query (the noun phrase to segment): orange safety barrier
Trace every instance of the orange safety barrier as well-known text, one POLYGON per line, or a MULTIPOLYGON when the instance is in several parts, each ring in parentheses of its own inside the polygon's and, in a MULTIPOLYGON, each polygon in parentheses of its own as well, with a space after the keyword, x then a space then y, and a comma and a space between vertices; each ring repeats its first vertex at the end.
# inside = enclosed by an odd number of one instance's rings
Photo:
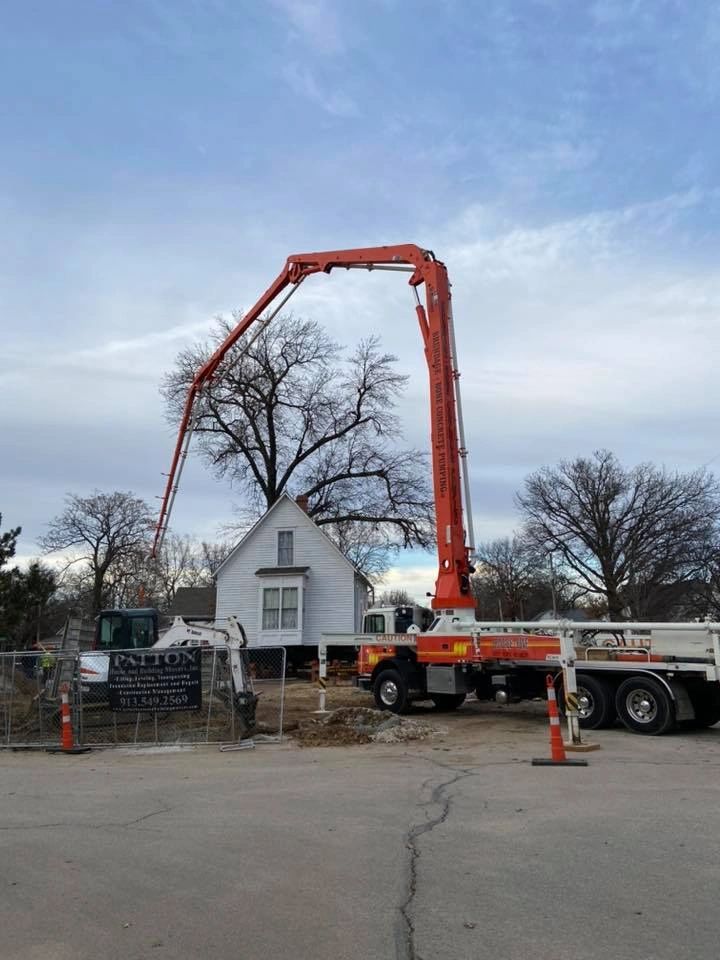
POLYGON ((587 760, 578 759, 568 759, 565 753, 560 726, 560 720, 553 677, 549 673, 546 678, 548 713, 550 728, 551 759, 535 758, 530 762, 535 766, 588 766, 587 760))
POLYGON ((64 751, 70 751, 74 748, 74 744, 72 722, 68 691, 66 687, 61 694, 61 746, 64 751))

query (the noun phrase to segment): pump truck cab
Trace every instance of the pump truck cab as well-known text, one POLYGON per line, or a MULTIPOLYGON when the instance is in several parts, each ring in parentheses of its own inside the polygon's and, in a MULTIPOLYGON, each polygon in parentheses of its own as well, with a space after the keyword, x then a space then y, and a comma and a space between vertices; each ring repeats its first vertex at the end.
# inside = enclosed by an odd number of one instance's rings
POLYGON ((433 618, 432 610, 418 605, 402 605, 393 607, 373 607, 366 612, 363 619, 363 634, 397 634, 410 632, 414 629, 421 631, 427 630, 433 618))
MULTIPOLYGON (((195 375, 187 395, 155 531, 153 555, 157 553, 166 532, 195 423, 196 404, 205 387, 213 381, 227 353, 260 318, 264 327, 275 317, 308 277, 340 270, 391 271, 407 274, 429 377, 431 448, 438 568, 431 605, 435 617, 429 626, 416 624, 399 631, 397 618, 380 633, 380 620, 365 622, 370 631, 362 636, 322 635, 328 649, 334 644, 359 647, 360 682, 370 687, 380 708, 402 712, 415 699, 431 699, 439 706, 456 709, 470 692, 482 699, 508 700, 544 695, 546 673, 560 674, 561 649, 560 632, 566 633, 566 624, 550 623, 527 625, 477 622, 470 580, 474 550, 469 481, 450 285, 446 266, 431 251, 412 244, 383 246, 290 255, 278 276, 195 375)), ((589 727, 607 726, 618 718, 632 731, 661 734, 681 721, 706 726, 720 719, 720 624, 694 625, 692 632, 705 631, 702 657, 687 658, 671 645, 651 641, 643 646, 632 640, 632 624, 619 624, 616 650, 594 647, 582 638, 577 646, 578 693, 582 706, 581 723, 589 727)), ((612 624, 600 624, 596 630, 611 629, 612 624)), ((669 625, 655 625, 659 635, 669 625)))

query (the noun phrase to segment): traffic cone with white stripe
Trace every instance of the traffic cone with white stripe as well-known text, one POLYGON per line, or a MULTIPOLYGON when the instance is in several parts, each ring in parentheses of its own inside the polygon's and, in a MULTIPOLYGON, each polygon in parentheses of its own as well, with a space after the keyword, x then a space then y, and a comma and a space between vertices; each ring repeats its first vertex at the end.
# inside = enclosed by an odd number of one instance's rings
POLYGON ((546 680, 548 711, 550 730, 551 759, 535 758, 530 762, 536 766, 588 766, 587 761, 579 759, 568 759, 565 753, 560 726, 560 720, 556 698, 556 694, 553 676, 548 674, 546 680))
POLYGON ((71 710, 69 700, 69 684, 65 683, 60 687, 61 699, 61 741, 59 747, 49 747, 47 752, 75 754, 89 752, 90 747, 75 746, 72 722, 71 710))

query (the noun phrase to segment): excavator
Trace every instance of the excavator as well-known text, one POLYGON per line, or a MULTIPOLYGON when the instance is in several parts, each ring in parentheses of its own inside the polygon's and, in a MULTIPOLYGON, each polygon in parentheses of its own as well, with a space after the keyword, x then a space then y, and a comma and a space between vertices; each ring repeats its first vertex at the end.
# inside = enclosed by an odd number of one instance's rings
POLYGON ((175 617, 167 628, 161 630, 159 612, 153 608, 102 610, 96 620, 93 650, 80 654, 79 681, 87 703, 103 705, 108 699, 109 654, 114 651, 165 649, 172 647, 218 647, 227 651, 235 713, 240 722, 243 735, 250 735, 255 727, 257 700, 250 672, 247 651, 247 640, 243 627, 234 616, 229 617, 224 628, 187 622, 181 617, 175 617))

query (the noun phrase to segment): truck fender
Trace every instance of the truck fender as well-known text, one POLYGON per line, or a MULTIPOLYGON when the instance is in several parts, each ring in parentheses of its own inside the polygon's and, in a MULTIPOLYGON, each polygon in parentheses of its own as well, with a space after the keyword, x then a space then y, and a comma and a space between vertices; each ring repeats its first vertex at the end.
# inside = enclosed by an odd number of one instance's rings
POLYGON ((374 668, 370 677, 371 684, 374 684, 375 680, 381 671, 388 669, 393 669, 399 672, 410 688, 414 690, 420 690, 424 688, 424 683, 422 671, 418 667, 414 659, 402 657, 389 657, 380 661, 374 668))

